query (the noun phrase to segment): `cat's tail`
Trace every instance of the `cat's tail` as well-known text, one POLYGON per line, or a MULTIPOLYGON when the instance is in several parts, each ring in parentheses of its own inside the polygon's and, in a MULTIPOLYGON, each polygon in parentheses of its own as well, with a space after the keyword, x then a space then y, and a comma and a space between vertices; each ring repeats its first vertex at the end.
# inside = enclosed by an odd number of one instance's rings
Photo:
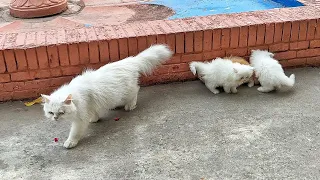
POLYGON ((152 46, 138 54, 138 55, 134 57, 134 64, 138 65, 139 72, 144 74, 148 74, 152 73, 152 70, 157 66, 168 60, 172 55, 174 53, 165 45, 154 45, 152 46))
POLYGON ((203 74, 203 69, 204 69, 203 67, 204 63, 202 62, 191 62, 189 66, 192 73, 195 75, 203 74))
POLYGON ((279 77, 281 85, 282 85, 281 88, 281 90, 288 90, 294 86, 295 82, 295 75, 293 74, 291 74, 290 77, 288 77, 284 75, 283 75, 279 77))

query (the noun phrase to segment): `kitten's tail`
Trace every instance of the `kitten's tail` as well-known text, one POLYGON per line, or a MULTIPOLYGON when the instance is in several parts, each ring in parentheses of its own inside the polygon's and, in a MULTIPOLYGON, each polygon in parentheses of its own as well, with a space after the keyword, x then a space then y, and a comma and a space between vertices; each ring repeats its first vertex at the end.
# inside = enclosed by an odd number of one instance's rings
POLYGON ((172 56, 173 52, 165 45, 154 45, 152 46, 138 54, 138 55, 134 57, 135 64, 139 65, 138 66, 139 72, 145 74, 150 74, 155 67, 161 64, 167 60, 172 56))
POLYGON ((202 62, 191 62, 189 66, 191 71, 194 75, 199 74, 197 75, 203 74, 203 67, 204 63, 202 62))
POLYGON ((280 81, 282 85, 281 91, 282 90, 288 90, 294 86, 295 82, 295 75, 293 74, 291 74, 290 77, 288 77, 284 75, 280 76, 280 81))

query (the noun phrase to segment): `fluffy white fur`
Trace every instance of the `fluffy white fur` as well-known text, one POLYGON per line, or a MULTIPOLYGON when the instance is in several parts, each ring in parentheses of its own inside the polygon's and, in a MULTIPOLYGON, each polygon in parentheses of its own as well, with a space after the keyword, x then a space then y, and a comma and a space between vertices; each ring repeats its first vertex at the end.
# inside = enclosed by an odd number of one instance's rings
POLYGON ((261 85, 262 86, 258 88, 258 91, 263 92, 269 92, 275 90, 281 90, 283 91, 291 89, 294 86, 295 82, 295 75, 293 74, 289 77, 286 76, 281 65, 280 65, 278 61, 273 58, 274 54, 267 51, 257 50, 252 50, 252 55, 251 53, 250 61, 251 65, 255 68, 255 73, 261 85))
POLYGON ((88 70, 75 78, 68 84, 61 87, 51 94, 50 96, 42 95, 44 102, 44 112, 46 117, 54 120, 67 119, 72 121, 72 124, 68 139, 64 142, 64 147, 69 148, 75 147, 80 139, 81 139, 90 121, 91 122, 96 122, 101 118, 105 117, 110 109, 113 109, 120 106, 124 106, 124 109, 129 111, 135 109, 137 101, 137 96, 139 89, 138 80, 141 73, 146 74, 151 73, 154 68, 170 58, 172 53, 167 46, 161 45, 154 45, 134 57, 129 57, 120 61, 108 64, 94 71, 92 70, 88 70))
POLYGON ((212 93, 217 94, 220 92, 215 88, 222 86, 226 93, 237 93, 237 87, 244 83, 248 81, 251 76, 252 76, 254 68, 248 65, 244 65, 237 63, 232 63, 231 61, 222 59, 218 58, 209 62, 194 62, 190 63, 190 69, 194 75, 198 75, 199 79, 204 82, 206 86, 212 93))

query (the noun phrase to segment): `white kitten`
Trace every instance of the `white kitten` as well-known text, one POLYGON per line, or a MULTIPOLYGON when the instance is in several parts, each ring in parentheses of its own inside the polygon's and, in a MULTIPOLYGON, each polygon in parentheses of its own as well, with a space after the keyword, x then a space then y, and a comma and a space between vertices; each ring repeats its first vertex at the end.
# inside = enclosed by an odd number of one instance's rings
POLYGON ((146 74, 151 73, 154 68, 170 58, 172 54, 168 47, 161 45, 154 45, 134 57, 129 57, 120 61, 108 64, 95 71, 89 70, 73 79, 70 83, 59 88, 49 96, 43 94, 45 116, 53 120, 67 119, 73 121, 68 139, 64 142, 64 147, 69 148, 75 147, 80 139, 81 139, 90 121, 91 122, 96 122, 107 115, 108 110, 113 109, 119 106, 124 106, 125 110, 131 110, 135 109, 137 101, 137 95, 139 90, 138 81, 140 73, 146 74))
POLYGON ((252 55, 251 53, 250 61, 251 65, 255 68, 255 73, 261 85, 262 86, 258 88, 258 91, 263 92, 269 92, 276 89, 281 90, 288 90, 294 86, 295 82, 295 75, 293 74, 288 78, 284 73, 282 67, 277 60, 274 59, 274 54, 267 51, 257 50, 252 50, 252 55))
POLYGON ((254 68, 248 65, 244 65, 237 63, 232 63, 232 61, 219 58, 215 59, 210 62, 194 62, 190 63, 190 69, 194 75, 198 74, 199 79, 204 82, 206 86, 209 90, 215 94, 217 94, 220 92, 215 88, 222 86, 227 94, 231 92, 233 93, 237 93, 237 87, 249 80, 253 73, 254 68))

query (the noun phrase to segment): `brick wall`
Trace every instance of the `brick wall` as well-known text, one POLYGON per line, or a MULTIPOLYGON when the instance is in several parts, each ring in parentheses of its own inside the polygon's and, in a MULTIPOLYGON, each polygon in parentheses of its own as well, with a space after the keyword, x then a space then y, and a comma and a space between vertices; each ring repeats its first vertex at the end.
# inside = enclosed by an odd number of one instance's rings
POLYGON ((274 18, 262 20, 256 17, 251 17, 251 21, 243 20, 243 15, 231 19, 226 15, 220 15, 226 21, 217 21, 215 16, 180 20, 164 21, 156 21, 144 23, 135 23, 118 26, 87 28, 72 30, 62 30, 46 32, 17 33, 9 34, 0 34, 0 41, 3 48, 0 52, 0 101, 13 100, 36 97, 41 93, 48 94, 61 85, 68 82, 76 75, 80 73, 86 68, 98 68, 107 63, 116 61, 138 53, 155 43, 164 43, 169 45, 176 54, 167 63, 160 67, 150 76, 141 78, 141 85, 195 79, 188 67, 189 61, 203 61, 228 55, 240 56, 248 58, 252 49, 265 49, 275 53, 277 58, 284 67, 309 66, 320 66, 320 19, 295 20, 278 18, 276 23, 274 18))

